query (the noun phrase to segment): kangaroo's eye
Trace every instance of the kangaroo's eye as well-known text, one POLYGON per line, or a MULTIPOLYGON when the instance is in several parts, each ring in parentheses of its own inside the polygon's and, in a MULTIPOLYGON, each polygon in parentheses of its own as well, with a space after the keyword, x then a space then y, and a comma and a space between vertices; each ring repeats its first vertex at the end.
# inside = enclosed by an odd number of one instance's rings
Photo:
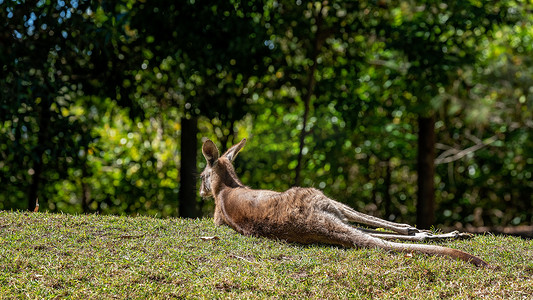
POLYGON ((210 182, 210 174, 208 173, 206 174, 202 174, 201 176, 202 184, 205 189, 209 191, 211 190, 210 182))
POLYGON ((200 177, 201 181, 207 183, 210 179, 210 173, 204 173, 200 175, 200 177))

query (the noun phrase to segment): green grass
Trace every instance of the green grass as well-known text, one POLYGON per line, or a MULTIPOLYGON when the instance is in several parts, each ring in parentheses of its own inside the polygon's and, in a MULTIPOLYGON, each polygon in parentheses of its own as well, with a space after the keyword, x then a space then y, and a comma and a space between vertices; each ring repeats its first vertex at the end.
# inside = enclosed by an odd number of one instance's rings
POLYGON ((22 298, 41 299, 60 298, 93 299, 125 298, 129 299, 202 298, 305 298, 338 299, 353 298, 404 299, 477 298, 497 299, 530 298, 533 293, 533 241, 512 237, 486 235, 463 241, 451 241, 443 244, 479 255, 492 265, 494 269, 478 268, 466 263, 449 259, 416 254, 412 256, 375 249, 345 249, 323 245, 303 246, 260 238, 241 236, 228 227, 215 227, 211 219, 186 220, 182 219, 159 219, 147 217, 129 217, 9 212, 0 212, 0 298, 22 298), (208 235, 219 239, 203 240, 208 235))

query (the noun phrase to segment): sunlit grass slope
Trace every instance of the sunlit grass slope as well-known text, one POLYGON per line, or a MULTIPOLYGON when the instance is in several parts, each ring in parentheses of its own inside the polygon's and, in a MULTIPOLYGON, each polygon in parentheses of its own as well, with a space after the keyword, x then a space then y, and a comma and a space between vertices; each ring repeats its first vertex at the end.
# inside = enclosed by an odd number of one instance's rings
POLYGON ((449 259, 415 254, 411 256, 372 249, 345 249, 323 245, 301 246, 262 238, 244 237, 227 227, 215 227, 211 219, 159 219, 147 217, 129 217, 8 212, 0 212, 0 298, 24 298, 39 299, 62 298, 88 299, 189 298, 303 298, 340 299, 350 298, 379 299, 393 298, 416 299, 467 298, 508 299, 533 297, 533 241, 519 238, 487 235, 464 241, 451 241, 443 244, 479 255, 496 268, 480 269, 466 263, 449 259))

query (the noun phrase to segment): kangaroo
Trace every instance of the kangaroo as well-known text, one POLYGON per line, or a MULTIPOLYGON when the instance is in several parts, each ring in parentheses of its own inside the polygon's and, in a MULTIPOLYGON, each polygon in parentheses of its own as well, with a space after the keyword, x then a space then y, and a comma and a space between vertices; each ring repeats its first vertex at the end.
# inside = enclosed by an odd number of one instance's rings
POLYGON ((215 201, 214 222, 218 225, 227 225, 243 235, 259 236, 304 244, 319 243, 337 245, 348 248, 354 247, 381 248, 391 251, 408 252, 418 252, 431 255, 446 256, 468 262, 480 267, 489 266, 486 262, 479 258, 463 251, 434 245, 391 242, 391 239, 418 241, 432 239, 464 237, 465 235, 457 232, 435 235, 406 224, 400 224, 384 220, 358 212, 348 206, 327 197, 319 190, 312 188, 293 187, 283 193, 269 190, 254 190, 244 185, 237 176, 232 164, 236 156, 246 143, 246 138, 234 145, 220 157, 218 147, 209 139, 203 143, 202 152, 207 164, 201 175, 200 195, 205 198, 213 196, 215 201), (350 222, 358 223, 391 230, 397 234, 356 228, 350 222))

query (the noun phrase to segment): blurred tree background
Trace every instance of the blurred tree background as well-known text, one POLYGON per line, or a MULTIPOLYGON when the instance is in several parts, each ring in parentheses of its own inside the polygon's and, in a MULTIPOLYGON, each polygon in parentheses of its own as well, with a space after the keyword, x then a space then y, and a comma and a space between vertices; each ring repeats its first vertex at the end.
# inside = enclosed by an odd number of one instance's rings
POLYGON ((235 163, 243 182, 251 187, 282 190, 294 185, 319 187, 328 195, 359 210, 393 221, 413 223, 426 228, 433 224, 452 226, 507 226, 533 223, 533 18, 531 1, 279 1, 216 1, 212 0, 164 1, 123 0, 119 1, 46 0, 32 1, 0 1, 0 187, 0 209, 33 209, 38 198, 41 210, 74 213, 129 214, 194 217, 212 214, 213 202, 197 197, 197 174, 205 166, 200 150, 202 137, 211 138, 224 150, 245 136, 249 139, 245 151, 235 163))

